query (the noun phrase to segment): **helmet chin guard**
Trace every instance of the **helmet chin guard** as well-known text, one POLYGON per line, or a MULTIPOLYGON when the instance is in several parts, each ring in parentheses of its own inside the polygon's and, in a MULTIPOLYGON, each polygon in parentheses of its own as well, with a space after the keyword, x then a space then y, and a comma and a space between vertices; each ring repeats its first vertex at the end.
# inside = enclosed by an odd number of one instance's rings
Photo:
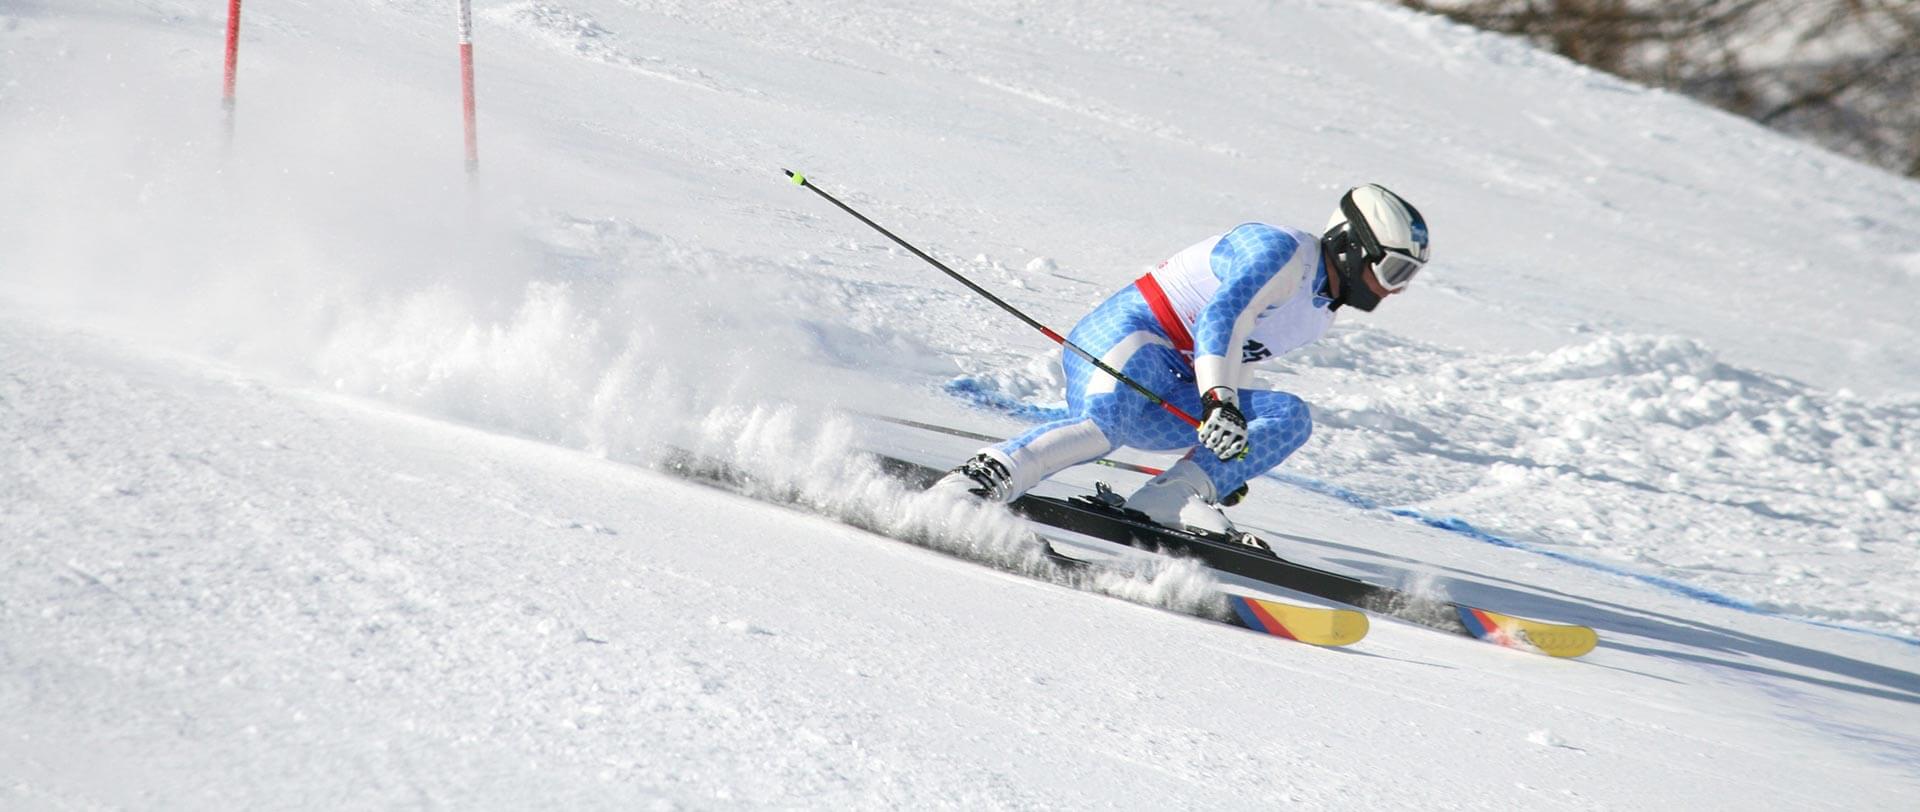
POLYGON ((1331 274, 1338 279, 1339 294, 1333 298, 1331 308, 1337 311, 1342 306, 1351 306, 1362 311, 1371 312, 1381 300, 1365 282, 1364 276, 1368 267, 1363 252, 1343 224, 1327 232, 1321 241, 1322 252, 1331 274))

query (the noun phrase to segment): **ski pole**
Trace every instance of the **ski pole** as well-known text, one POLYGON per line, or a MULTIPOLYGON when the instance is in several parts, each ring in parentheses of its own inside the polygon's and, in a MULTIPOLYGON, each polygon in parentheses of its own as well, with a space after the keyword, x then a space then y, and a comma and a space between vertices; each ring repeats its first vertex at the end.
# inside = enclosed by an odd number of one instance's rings
POLYGON ((880 233, 899 245, 1035 329, 1050 339, 1137 392, 1154 404, 1197 429, 1201 422, 1131 378, 965 277, 873 221, 813 184, 802 174, 782 169, 792 182, 811 191, 880 233))

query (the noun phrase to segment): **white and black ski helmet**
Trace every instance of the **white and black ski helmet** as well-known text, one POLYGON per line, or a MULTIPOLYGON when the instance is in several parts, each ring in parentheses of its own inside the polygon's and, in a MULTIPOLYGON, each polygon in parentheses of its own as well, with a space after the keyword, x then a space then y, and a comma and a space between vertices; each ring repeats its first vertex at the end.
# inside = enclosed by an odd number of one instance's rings
POLYGON ((1426 224, 1421 214, 1407 201, 1380 185, 1368 184, 1351 189, 1343 195, 1322 237, 1322 247, 1330 270, 1340 276, 1341 295, 1335 305, 1348 304, 1370 312, 1379 300, 1364 283, 1363 274, 1371 266, 1381 284, 1391 291, 1403 290, 1430 257, 1430 243, 1426 224))

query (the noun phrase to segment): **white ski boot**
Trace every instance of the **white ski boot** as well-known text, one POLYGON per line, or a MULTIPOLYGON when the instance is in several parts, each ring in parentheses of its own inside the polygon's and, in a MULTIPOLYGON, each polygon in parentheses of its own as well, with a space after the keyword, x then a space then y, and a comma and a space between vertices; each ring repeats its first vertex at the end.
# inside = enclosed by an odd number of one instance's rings
POLYGON ((1012 497, 1011 460, 994 448, 979 453, 951 471, 935 483, 929 490, 968 493, 987 501, 1001 503, 1009 501, 1012 497))
POLYGON ((1147 482, 1125 500, 1125 508, 1141 512, 1156 524, 1175 529, 1191 529, 1233 537, 1240 535, 1218 504, 1213 483, 1204 471, 1190 459, 1183 458, 1165 471, 1147 482))

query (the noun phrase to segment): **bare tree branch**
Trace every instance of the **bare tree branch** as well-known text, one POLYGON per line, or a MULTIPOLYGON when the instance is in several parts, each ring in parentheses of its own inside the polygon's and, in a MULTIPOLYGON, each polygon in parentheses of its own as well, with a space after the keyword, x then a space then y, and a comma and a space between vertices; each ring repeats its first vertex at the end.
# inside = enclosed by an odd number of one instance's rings
POLYGON ((1633 80, 1672 89, 1903 173, 1920 178, 1920 32, 1920 2, 1904 0, 1397 0, 1399 4, 1488 30, 1518 35, 1584 64, 1633 80))

